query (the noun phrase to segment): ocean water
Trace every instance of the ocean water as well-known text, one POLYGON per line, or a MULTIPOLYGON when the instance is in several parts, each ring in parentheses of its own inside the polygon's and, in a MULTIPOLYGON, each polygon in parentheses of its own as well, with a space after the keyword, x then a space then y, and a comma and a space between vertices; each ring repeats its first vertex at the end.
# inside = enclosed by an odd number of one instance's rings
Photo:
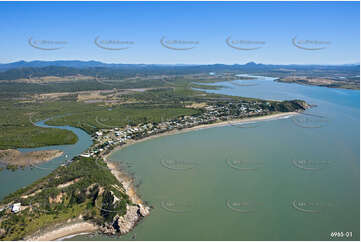
POLYGON ((136 180, 138 193, 152 207, 151 214, 138 224, 132 232, 125 236, 86 235, 73 237, 72 240, 318 240, 331 240, 331 232, 344 232, 343 240, 359 240, 360 190, 360 120, 359 91, 334 89, 274 82, 272 78, 260 77, 256 80, 243 80, 221 83, 224 89, 209 92, 277 100, 301 99, 318 106, 306 111, 305 115, 245 124, 205 129, 153 139, 130 146, 112 154, 111 160, 119 162, 136 180))

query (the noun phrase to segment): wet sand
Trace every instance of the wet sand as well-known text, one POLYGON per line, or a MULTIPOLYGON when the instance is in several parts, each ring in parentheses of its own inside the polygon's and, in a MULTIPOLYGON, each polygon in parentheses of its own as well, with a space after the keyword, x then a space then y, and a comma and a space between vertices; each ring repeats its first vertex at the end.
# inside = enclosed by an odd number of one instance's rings
POLYGON ((0 163, 3 163, 11 165, 26 166, 43 163, 51 160, 63 155, 63 152, 59 150, 44 150, 28 152, 21 152, 17 150, 13 149, 9 149, 5 150, 0 150, 0 163))
POLYGON ((65 224, 63 225, 50 231, 41 232, 37 235, 26 238, 26 240, 35 241, 46 241, 57 240, 71 236, 74 236, 79 234, 88 233, 94 232, 98 230, 97 226, 91 223, 87 222, 75 222, 77 223, 65 224))

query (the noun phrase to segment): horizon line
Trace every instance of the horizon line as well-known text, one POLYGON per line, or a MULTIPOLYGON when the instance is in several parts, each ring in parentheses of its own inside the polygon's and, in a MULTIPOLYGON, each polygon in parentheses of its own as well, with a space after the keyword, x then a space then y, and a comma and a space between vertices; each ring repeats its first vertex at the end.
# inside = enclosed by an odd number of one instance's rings
POLYGON ((112 62, 112 63, 94 60, 83 60, 77 59, 79 60, 69 59, 61 59, 57 60, 31 60, 25 61, 27 60, 21 60, 9 62, 5 62, 5 63, 1 62, 0 65, 12 64, 14 63, 23 62, 27 63, 36 62, 51 62, 62 61, 67 62, 65 61, 71 62, 69 61, 88 62, 98 62, 103 64, 112 65, 119 65, 117 64, 124 65, 190 65, 196 66, 199 65, 244 65, 252 63, 256 64, 269 65, 286 65, 284 66, 291 65, 296 65, 301 66, 310 65, 331 66, 353 65, 360 65, 360 62, 356 63, 331 64, 296 64, 292 63, 288 64, 266 63, 264 63, 251 61, 244 63, 240 63, 226 64, 222 63, 202 64, 194 64, 178 63, 172 64, 152 63, 116 63, 112 62))

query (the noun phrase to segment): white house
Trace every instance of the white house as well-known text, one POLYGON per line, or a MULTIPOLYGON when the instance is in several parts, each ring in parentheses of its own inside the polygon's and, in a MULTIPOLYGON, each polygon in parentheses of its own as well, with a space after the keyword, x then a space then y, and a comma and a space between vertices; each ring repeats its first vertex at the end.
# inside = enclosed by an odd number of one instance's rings
POLYGON ((20 211, 21 207, 21 203, 16 203, 12 205, 12 212, 16 213, 20 211))

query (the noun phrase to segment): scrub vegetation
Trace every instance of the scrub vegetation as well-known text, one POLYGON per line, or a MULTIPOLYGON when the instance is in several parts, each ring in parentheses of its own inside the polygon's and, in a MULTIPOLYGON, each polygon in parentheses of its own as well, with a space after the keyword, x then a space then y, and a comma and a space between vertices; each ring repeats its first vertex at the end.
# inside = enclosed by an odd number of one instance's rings
POLYGON ((61 166, 47 176, 24 188, 20 189, 4 198, 0 205, 3 210, 0 213, 0 240, 20 240, 44 227, 64 222, 70 219, 76 218, 80 216, 84 219, 100 225, 106 222, 112 221, 115 215, 121 216, 125 214, 127 204, 131 204, 129 198, 125 193, 121 183, 112 175, 103 161, 90 158, 75 158, 72 162, 66 166, 61 166), (21 203, 21 212, 16 213, 12 213, 9 204, 21 203))

